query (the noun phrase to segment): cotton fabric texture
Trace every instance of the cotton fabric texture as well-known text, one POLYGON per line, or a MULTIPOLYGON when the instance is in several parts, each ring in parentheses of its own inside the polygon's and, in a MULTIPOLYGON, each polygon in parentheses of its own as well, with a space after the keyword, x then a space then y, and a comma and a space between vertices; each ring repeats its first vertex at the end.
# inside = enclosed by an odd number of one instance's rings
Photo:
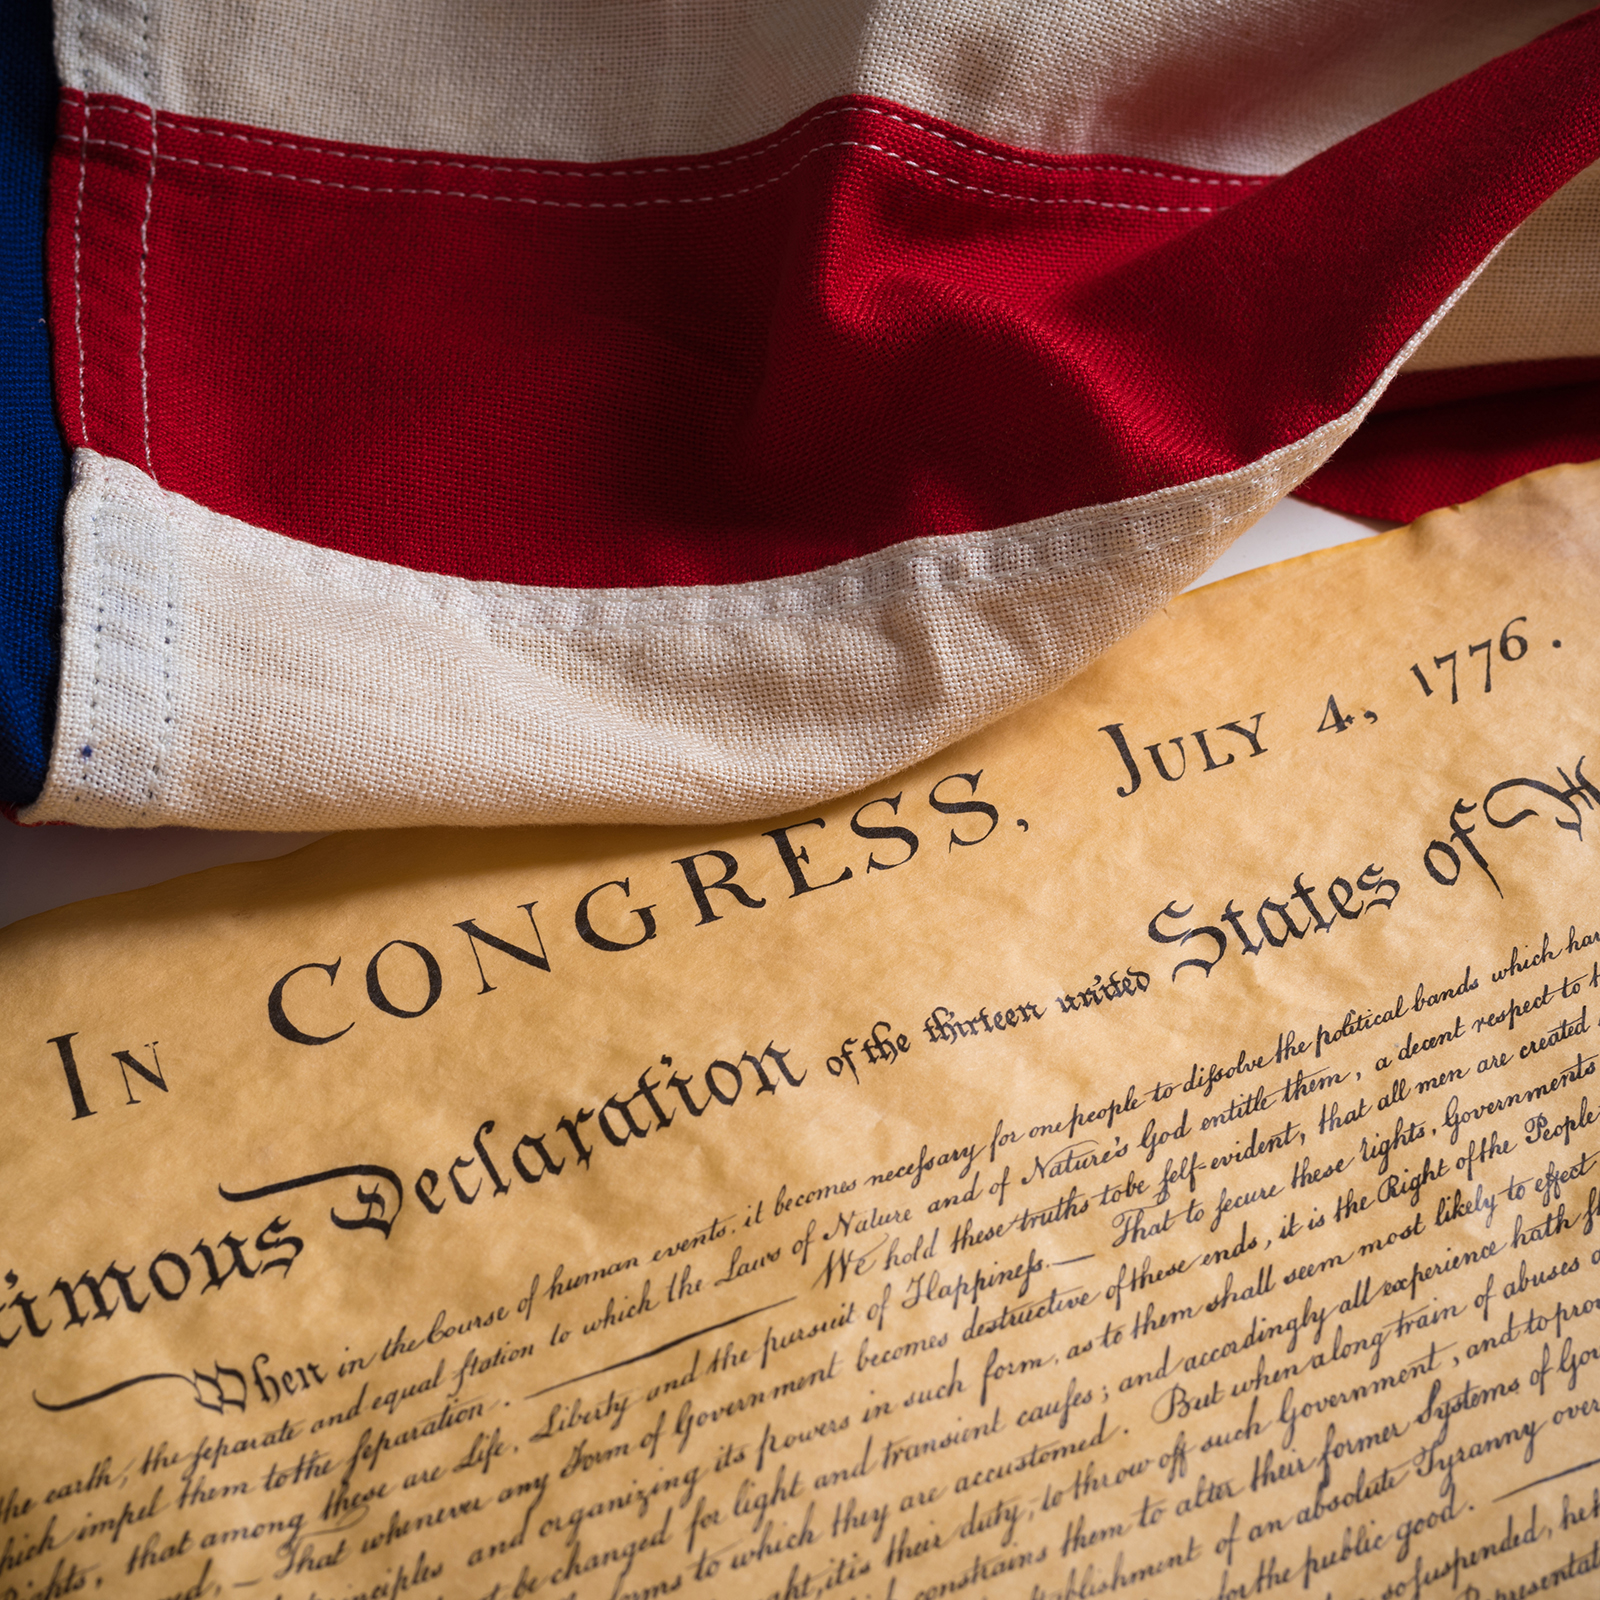
POLYGON ((57 0, 60 117, 49 169, 48 294, 54 401, 73 459, 62 529, 60 667, 47 775, 12 792, 23 821, 296 829, 447 823, 730 820, 782 811, 870 783, 1057 685, 1201 572, 1246 525, 1294 490, 1347 509, 1407 516, 1526 469, 1597 454, 1600 16, 1560 5, 1319 3, 986 5, 913 3, 461 6, 455 3, 57 0))

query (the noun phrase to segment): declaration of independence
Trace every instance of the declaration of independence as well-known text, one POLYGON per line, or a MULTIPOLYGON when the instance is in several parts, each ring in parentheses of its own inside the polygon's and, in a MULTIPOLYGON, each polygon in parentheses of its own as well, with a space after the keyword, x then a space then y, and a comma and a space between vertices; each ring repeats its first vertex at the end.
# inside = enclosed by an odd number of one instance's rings
POLYGON ((1600 1594, 1600 468, 1557 467, 1388 535, 1182 596, 1060 692, 868 792, 743 828, 468 831, 334 836, 287 856, 44 914, 0 934, 0 1012, 8 1101, 0 1142, 0 1597, 520 1600, 520 1596, 785 1600, 1556 1597, 1600 1594))

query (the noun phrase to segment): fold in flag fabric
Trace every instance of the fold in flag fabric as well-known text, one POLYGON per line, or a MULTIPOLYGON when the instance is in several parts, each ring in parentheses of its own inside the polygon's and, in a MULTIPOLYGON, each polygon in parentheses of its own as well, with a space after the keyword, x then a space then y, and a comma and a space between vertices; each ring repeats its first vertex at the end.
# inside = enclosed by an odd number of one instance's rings
POLYGON ((672 7, 571 0, 494 7, 449 0, 57 0, 53 44, 60 78, 43 256, 54 412, 72 455, 64 509, 48 461, 13 498, 33 519, 6 578, 16 649, 5 659, 9 798, 24 822, 294 829, 448 823, 731 820, 780 812, 873 782, 1054 687, 1205 569, 1240 530, 1291 490, 1344 510, 1405 518, 1538 466, 1600 454, 1600 14, 1542 4, 1145 0, 989 5, 973 0, 692 0, 672 7))

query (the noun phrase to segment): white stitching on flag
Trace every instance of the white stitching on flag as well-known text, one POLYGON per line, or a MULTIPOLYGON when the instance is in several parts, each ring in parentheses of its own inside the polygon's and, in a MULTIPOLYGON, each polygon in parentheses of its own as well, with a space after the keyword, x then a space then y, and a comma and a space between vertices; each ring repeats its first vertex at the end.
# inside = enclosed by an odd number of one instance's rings
MULTIPOLYGON (((199 135, 287 150, 378 164, 565 178, 631 177, 711 171, 761 158, 825 118, 855 114, 881 117, 988 160, 1056 175, 1131 175, 1181 183, 1219 187, 1259 187, 1275 181, 1273 177, 1205 176, 1120 165, 1081 165, 1064 158, 1059 161, 1033 160, 986 150, 893 112, 870 106, 843 106, 821 111, 765 146, 714 161, 646 167, 605 168, 575 163, 565 167, 547 168, 529 164, 491 164, 462 161, 443 157, 407 157, 350 150, 314 141, 292 141, 216 128, 165 113, 155 113, 154 121, 170 128, 199 135)), ((101 109, 151 122, 152 114, 148 108, 106 104, 101 109)))
MULTIPOLYGON (((576 201, 438 188, 364 185, 238 164, 208 161, 162 153, 158 160, 178 165, 274 178, 313 186, 365 194, 442 197, 570 209, 629 209, 660 204, 699 204, 747 196, 787 178, 813 156, 829 150, 853 148, 879 154, 964 191, 990 198, 1042 205, 1070 205, 1155 214, 1213 214, 1216 208, 1208 206, 1155 205, 1097 200, 1081 196, 1043 197, 993 189, 961 180, 878 144, 842 139, 816 145, 788 167, 768 179, 730 191, 694 196, 666 196, 623 201, 576 201)), ((141 147, 99 138, 87 143, 145 155, 141 147)))

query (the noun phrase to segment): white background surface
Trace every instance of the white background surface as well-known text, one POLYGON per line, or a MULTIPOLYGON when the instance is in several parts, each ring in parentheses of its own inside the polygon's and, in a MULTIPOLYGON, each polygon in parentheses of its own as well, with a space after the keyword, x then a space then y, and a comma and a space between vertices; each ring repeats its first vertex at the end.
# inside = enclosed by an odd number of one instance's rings
MULTIPOLYGON (((26 829, 0 821, 0 926, 75 900, 133 889, 219 864, 281 855, 323 836, 319 833, 269 834, 166 828, 147 830, 101 830, 54 826, 26 829)), ((1211 582, 1262 565, 1371 536, 1373 527, 1291 499, 1282 501, 1232 546, 1199 582, 1211 582)))

